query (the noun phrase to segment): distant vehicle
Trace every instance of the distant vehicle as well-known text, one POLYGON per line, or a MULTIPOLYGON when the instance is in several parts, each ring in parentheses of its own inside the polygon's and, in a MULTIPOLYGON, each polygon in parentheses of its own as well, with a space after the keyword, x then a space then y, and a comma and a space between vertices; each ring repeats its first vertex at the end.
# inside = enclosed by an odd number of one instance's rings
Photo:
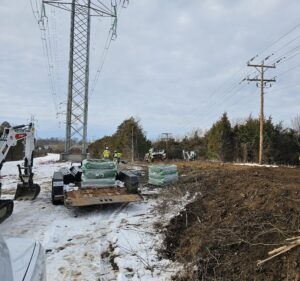
POLYGON ((195 151, 187 151, 183 150, 183 159, 186 161, 192 161, 196 160, 197 155, 195 151))
POLYGON ((148 162, 163 161, 166 159, 166 155, 165 150, 160 150, 152 148, 150 148, 148 153, 145 154, 144 160, 148 162))
POLYGON ((30 239, 18 238, 4 237, 0 236, 0 280, 7 281, 46 281, 46 276, 45 255, 44 250, 40 243, 30 239))

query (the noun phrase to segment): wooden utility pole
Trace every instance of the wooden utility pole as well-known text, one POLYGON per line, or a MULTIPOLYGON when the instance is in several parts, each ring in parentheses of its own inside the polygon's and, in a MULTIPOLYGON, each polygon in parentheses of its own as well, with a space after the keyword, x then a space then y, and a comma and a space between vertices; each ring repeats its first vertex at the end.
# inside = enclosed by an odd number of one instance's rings
POLYGON ((134 162, 134 128, 132 125, 132 162, 134 162))
POLYGON ((265 69, 270 68, 276 68, 275 64, 273 65, 265 65, 263 61, 261 64, 252 64, 248 63, 249 68, 250 67, 255 67, 258 71, 260 74, 260 78, 247 78, 247 81, 256 82, 257 82, 257 86, 259 85, 258 83, 260 83, 260 91, 261 89, 260 98, 260 133, 259 152, 259 164, 261 165, 263 162, 263 145, 264 141, 263 137, 264 127, 264 89, 268 82, 269 83, 276 82, 275 78, 269 79, 265 79, 264 76, 265 69))
POLYGON ((171 133, 165 132, 167 133, 162 133, 162 135, 166 136, 162 139, 164 139, 166 143, 166 154, 168 151, 168 142, 172 134, 173 133, 171 133))

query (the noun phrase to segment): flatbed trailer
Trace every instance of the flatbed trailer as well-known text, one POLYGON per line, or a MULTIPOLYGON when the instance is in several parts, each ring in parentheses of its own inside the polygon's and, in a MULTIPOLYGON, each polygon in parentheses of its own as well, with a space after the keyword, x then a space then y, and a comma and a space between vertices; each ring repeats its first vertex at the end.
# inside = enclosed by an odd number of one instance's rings
POLYGON ((127 178, 131 176, 130 173, 127 176, 125 180, 125 187, 120 187, 114 186, 104 187, 90 186, 81 187, 81 182, 76 182, 72 185, 68 185, 64 184, 63 175, 61 172, 55 172, 52 179, 52 202, 54 205, 59 204, 63 204, 68 207, 77 207, 108 204, 119 203, 137 202, 143 200, 143 197, 139 193, 130 191, 130 185, 132 178, 127 178))
POLYGON ((128 193, 125 187, 120 188, 116 187, 98 187, 100 188, 94 187, 85 187, 84 189, 80 189, 68 191, 64 191, 64 204, 67 206, 72 206, 77 207, 84 206, 97 205, 117 203, 121 203, 142 201, 143 199, 141 195, 137 194, 128 193))

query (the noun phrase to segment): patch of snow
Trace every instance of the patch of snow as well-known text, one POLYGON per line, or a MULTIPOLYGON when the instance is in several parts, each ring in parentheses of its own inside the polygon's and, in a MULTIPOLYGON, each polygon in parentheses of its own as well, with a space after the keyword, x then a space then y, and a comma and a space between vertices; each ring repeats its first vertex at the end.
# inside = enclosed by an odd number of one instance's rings
MULTIPOLYGON (((93 280, 141 280, 145 281, 156 280, 171 280, 171 276, 179 270, 181 266, 168 260, 158 258, 157 251, 161 246, 164 237, 160 230, 154 228, 154 224, 158 222, 165 226, 169 219, 181 211, 191 199, 189 194, 172 206, 168 212, 162 215, 157 211, 157 207, 162 203, 160 198, 149 198, 143 202, 79 208, 67 208, 62 205, 54 206, 51 202, 51 178, 54 172, 63 167, 70 166, 70 163, 59 162, 59 154, 49 154, 48 156, 34 159, 34 179, 41 187, 41 194, 33 201, 15 201, 14 213, 0 225, 0 234, 12 236, 26 237, 40 241, 46 251, 47 281, 68 280, 88 281, 93 280)), ((18 179, 16 165, 22 161, 6 162, 3 167, 3 197, 12 198, 12 192, 16 187, 18 179)), ((152 192, 160 194, 156 191, 152 192)))
POLYGON ((132 170, 141 171, 143 170, 143 167, 139 166, 131 166, 131 168, 132 170))
POLYGON ((273 165, 263 164, 261 165, 257 163, 235 163, 235 165, 246 166, 261 167, 276 168, 280 167, 277 165, 273 165))

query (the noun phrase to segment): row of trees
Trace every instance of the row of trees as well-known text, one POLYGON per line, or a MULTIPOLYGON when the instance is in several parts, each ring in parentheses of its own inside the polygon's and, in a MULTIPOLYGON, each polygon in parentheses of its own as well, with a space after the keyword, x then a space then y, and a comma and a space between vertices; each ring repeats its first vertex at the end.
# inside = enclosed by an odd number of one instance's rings
MULTIPOLYGON (((258 162, 259 140, 259 119, 250 116, 245 120, 234 125, 231 124, 225 112, 220 119, 204 134, 197 132, 180 140, 171 139, 168 143, 168 156, 171 158, 181 158, 182 150, 194 150, 200 159, 207 160, 214 160, 226 162, 258 162)), ((290 164, 295 164, 299 163, 300 147, 300 117, 294 118, 294 129, 283 127, 282 123, 274 124, 270 116, 264 123, 264 153, 263 157, 265 163, 290 164)), ((166 147, 163 141, 159 140, 153 144, 160 148, 166 147)))
MULTIPOLYGON (((226 113, 224 113, 218 121, 205 133, 200 131, 196 131, 190 135, 180 139, 169 138, 168 141, 162 139, 152 142, 148 140, 139 122, 132 117, 126 120, 119 125, 116 132, 111 136, 106 136, 90 144, 89 149, 90 154, 94 157, 100 157, 107 145, 112 151, 116 150, 122 152, 124 158, 131 159, 133 150, 134 155, 134 159, 143 159, 150 147, 154 147, 158 149, 166 149, 168 159, 182 159, 183 155, 181 151, 185 150, 189 151, 194 150, 197 154, 199 159, 206 160, 214 160, 228 162, 258 162, 259 138, 259 119, 250 116, 245 120, 232 125, 226 113)), ((299 163, 300 147, 300 115, 292 121, 293 128, 284 128, 281 122, 275 125, 271 117, 265 120, 264 129, 264 163, 295 164, 299 163)), ((13 160, 20 159, 23 155, 23 147, 22 143, 18 143, 18 145, 11 150, 7 160, 13 160)), ((63 143, 61 139, 38 140, 37 144, 42 145, 44 144, 61 146, 63 149, 63 143)), ((0 135, 4 127, 9 126, 8 122, 4 122, 0 127, 0 135)))
MULTIPOLYGON (((125 158, 131 159, 133 149, 135 159, 142 159, 151 146, 160 149, 165 149, 169 159, 182 159, 183 155, 181 151, 185 150, 189 151, 194 150, 197 154, 199 159, 229 162, 233 161, 238 162, 258 162, 259 138, 259 119, 250 116, 245 120, 232 125, 226 113, 224 113, 220 119, 204 134, 200 131, 196 131, 192 134, 181 139, 170 138, 167 142, 164 138, 151 143, 147 138, 139 122, 132 118, 125 120, 118 128, 115 134, 111 136, 106 136, 90 145, 89 152, 94 156, 100 156, 107 145, 112 150, 122 151, 125 158)), ((264 130, 264 163, 292 164, 299 163, 300 143, 300 117, 295 118, 293 124, 294 129, 283 127, 282 123, 274 124, 272 118, 265 119, 264 130)))
MULTIPOLYGON (((250 116, 245 121, 232 126, 228 118, 226 113, 224 113, 220 120, 216 122, 204 137, 207 149, 207 158, 223 161, 252 162, 258 162, 259 138, 259 120, 250 116)), ((264 163, 295 164, 298 162, 300 149, 299 140, 299 131, 289 128, 284 128, 282 123, 274 124, 270 116, 264 123, 264 163)))

